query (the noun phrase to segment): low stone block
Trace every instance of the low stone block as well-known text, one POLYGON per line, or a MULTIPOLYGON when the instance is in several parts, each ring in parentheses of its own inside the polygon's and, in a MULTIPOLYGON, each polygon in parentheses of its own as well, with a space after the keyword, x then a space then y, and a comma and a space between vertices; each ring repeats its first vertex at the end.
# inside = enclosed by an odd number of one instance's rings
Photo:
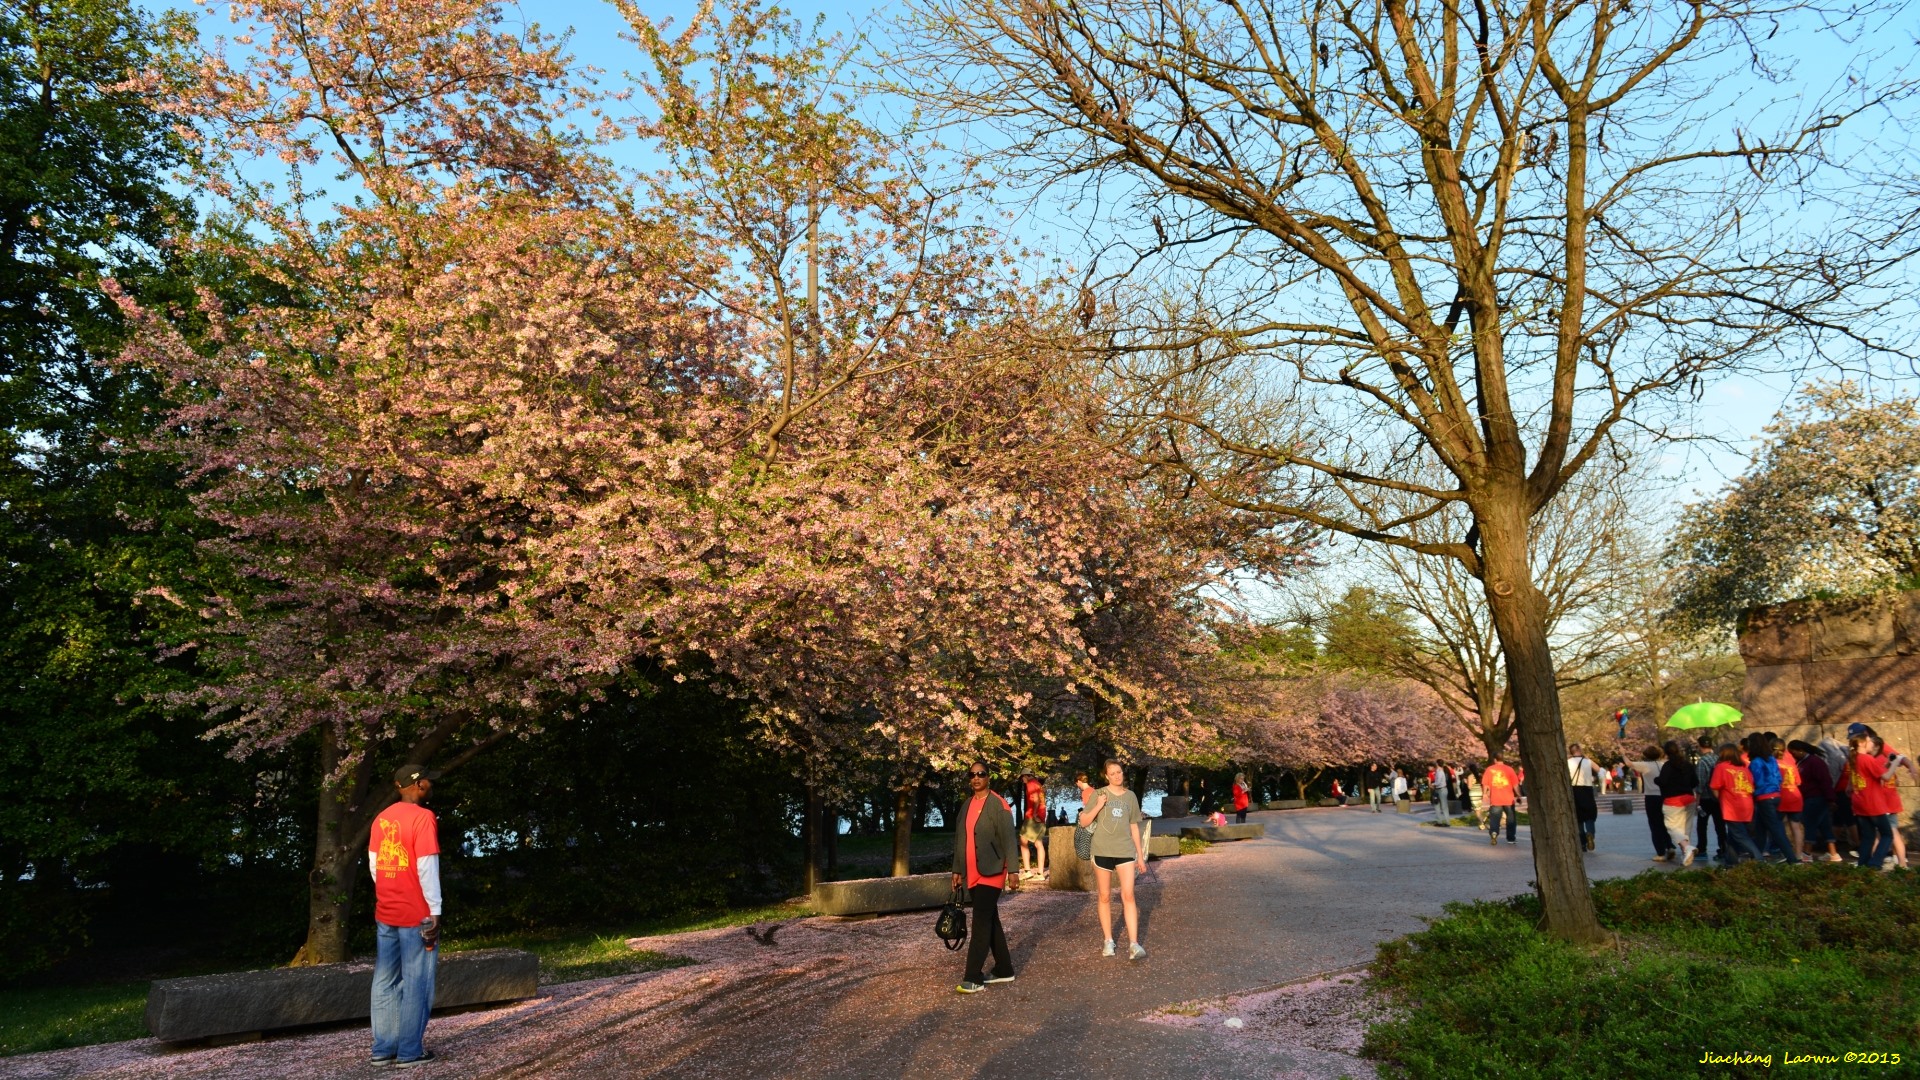
POLYGON ((1180 837, 1191 837, 1215 843, 1258 838, 1264 837, 1264 825, 1252 823, 1215 826, 1197 826, 1181 828, 1180 837))
POLYGON ((1270 801, 1264 804, 1266 810, 1288 810, 1306 808, 1309 804, 1304 800, 1284 800, 1270 801))
POLYGON ((1093 883, 1093 867, 1091 862, 1080 860, 1073 849, 1073 826, 1057 826, 1049 829, 1048 840, 1049 888, 1064 890, 1090 891, 1093 883))
POLYGON ((1633 813, 1633 800, 1624 798, 1616 798, 1611 800, 1611 812, 1617 816, 1627 816, 1633 813))
POLYGON ((1147 839, 1147 851, 1150 859, 1178 857, 1181 855, 1180 844, 1180 837, 1167 835, 1165 836, 1154 836, 1147 839))
POLYGON ((822 914, 838 916, 885 913, 938 908, 945 904, 951 893, 953 879, 950 871, 941 873, 817 883, 812 894, 812 906, 822 914))
MULTIPOLYGON (((373 967, 371 961, 221 974, 152 982, 145 1013, 146 1026, 155 1038, 170 1043, 312 1025, 368 1019, 373 967)), ((538 988, 538 958, 529 952, 512 948, 442 954, 436 970, 434 1004, 439 1009, 516 1001, 536 995, 538 988)))
POLYGON ((1317 805, 1320 807, 1337 807, 1346 805, 1344 801, 1336 798, 1325 798, 1320 800, 1317 805))

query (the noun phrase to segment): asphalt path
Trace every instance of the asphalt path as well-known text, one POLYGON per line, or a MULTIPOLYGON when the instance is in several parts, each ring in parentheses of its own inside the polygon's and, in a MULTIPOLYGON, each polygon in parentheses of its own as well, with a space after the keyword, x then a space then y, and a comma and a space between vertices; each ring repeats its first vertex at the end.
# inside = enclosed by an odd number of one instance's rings
MULTIPOLYGON (((1498 898, 1528 890, 1534 875, 1527 827, 1513 846, 1472 828, 1435 828, 1430 812, 1407 815, 1351 807, 1253 813, 1266 838, 1216 845, 1206 854, 1156 862, 1139 886, 1146 960, 1102 959, 1097 918, 1086 894, 1031 890, 1007 897, 1002 907, 1018 978, 974 995, 956 995, 963 956, 945 951, 932 935, 930 912, 853 922, 819 918, 789 921, 766 943, 738 928, 635 941, 636 947, 679 953, 699 961, 689 967, 544 988, 542 997, 519 1005, 434 1018, 426 1041, 439 1060, 408 1075, 475 1077, 615 1076, 693 1078, 1043 1078, 1327 1078, 1371 1075, 1364 1063, 1342 1054, 1142 1020, 1154 1010, 1254 991, 1368 963, 1380 942, 1418 929, 1449 901, 1498 898)), ((0 1077, 322 1077, 383 1075, 366 1064, 366 1029, 345 1028, 224 1047, 171 1049, 147 1040, 0 1059, 0 1077)), ((1603 799, 1598 852, 1586 856, 1591 876, 1609 878, 1656 868, 1644 817, 1611 815, 1603 799)), ((1163 834, 1182 822, 1156 823, 1163 834)))

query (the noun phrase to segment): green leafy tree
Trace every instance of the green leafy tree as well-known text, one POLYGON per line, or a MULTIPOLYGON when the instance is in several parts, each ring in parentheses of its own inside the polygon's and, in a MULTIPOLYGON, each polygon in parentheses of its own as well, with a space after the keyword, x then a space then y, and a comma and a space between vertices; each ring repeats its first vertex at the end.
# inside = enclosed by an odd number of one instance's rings
POLYGON ((1786 409, 1765 429, 1765 441, 1747 470, 1719 496, 1689 510, 1669 552, 1680 569, 1671 611, 1684 625, 1730 627, 1751 607, 1812 595, 1858 595, 1920 580, 1920 396, 1896 396, 1877 401, 1853 382, 1840 382, 1809 387, 1797 407, 1786 409))
POLYGON ((0 939, 0 973, 32 970, 53 962, 85 934, 84 886, 110 883, 119 867, 160 858, 191 866, 233 850, 234 806, 248 801, 250 777, 143 698, 189 675, 184 665, 158 660, 149 643, 158 615, 142 595, 193 560, 194 521, 170 467, 149 457, 117 457, 116 444, 142 429, 158 396, 143 375, 97 364, 120 348, 122 320, 97 286, 109 274, 142 296, 183 296, 185 276, 168 258, 168 240, 187 210, 164 180, 182 154, 168 123, 141 92, 123 87, 137 73, 164 65, 169 22, 142 14, 125 0, 13 3, 0 10, 0 440, 0 589, 6 616, 0 627, 0 939))

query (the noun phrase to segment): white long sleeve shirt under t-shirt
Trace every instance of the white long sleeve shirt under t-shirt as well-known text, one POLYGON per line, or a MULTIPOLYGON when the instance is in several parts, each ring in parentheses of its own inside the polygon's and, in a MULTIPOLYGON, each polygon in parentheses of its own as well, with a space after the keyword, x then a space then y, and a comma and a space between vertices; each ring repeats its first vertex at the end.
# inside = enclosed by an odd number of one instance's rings
MULTIPOLYGON (((415 857, 414 863, 423 896, 432 916, 437 917, 442 914, 442 896, 438 871, 439 855, 433 854, 415 857)), ((378 867, 369 860, 369 873, 377 885, 378 879, 378 867)))

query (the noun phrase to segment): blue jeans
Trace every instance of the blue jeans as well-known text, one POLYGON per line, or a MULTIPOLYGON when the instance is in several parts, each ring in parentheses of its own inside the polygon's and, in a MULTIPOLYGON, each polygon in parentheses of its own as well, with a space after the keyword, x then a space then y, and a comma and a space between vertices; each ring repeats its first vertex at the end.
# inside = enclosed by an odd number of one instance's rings
POLYGON ((1794 864, 1802 861, 1792 850, 1784 829, 1784 821, 1779 808, 1779 800, 1774 798, 1756 800, 1753 827, 1769 841, 1767 847, 1783 854, 1785 863, 1794 864))
POLYGON ((1893 853, 1893 833, 1895 816, 1891 814, 1876 815, 1856 815, 1855 819, 1860 828, 1861 865, 1878 870, 1893 853))
POLYGON ((1726 821, 1728 847, 1723 850, 1724 861, 1729 865, 1747 859, 1760 859, 1760 854, 1752 839, 1749 827, 1750 822, 1726 821))
POLYGON ((1509 804, 1488 806, 1488 828, 1491 835, 1497 835, 1500 830, 1500 822, 1504 815, 1506 830, 1506 838, 1511 842, 1516 841, 1517 816, 1513 805, 1509 804))
POLYGON ((419 927, 392 927, 376 921, 377 950, 371 996, 372 1058, 411 1061, 424 1056, 423 1039, 432 1005, 438 952, 424 947, 419 927))

